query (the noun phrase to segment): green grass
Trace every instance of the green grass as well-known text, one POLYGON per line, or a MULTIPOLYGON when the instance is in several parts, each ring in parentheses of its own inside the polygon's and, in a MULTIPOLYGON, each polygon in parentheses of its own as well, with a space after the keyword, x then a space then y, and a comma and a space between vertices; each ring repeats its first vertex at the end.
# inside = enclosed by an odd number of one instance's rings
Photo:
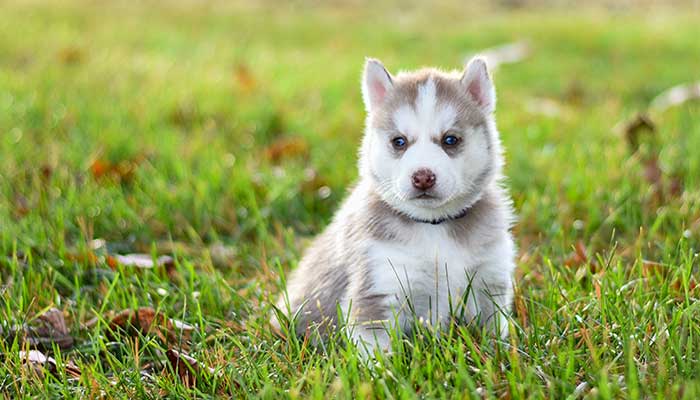
POLYGON ((695 11, 607 12, 600 10, 472 10, 454 3, 424 11, 414 7, 325 7, 180 4, 173 6, 54 2, 46 4, 8 3, 0 8, 0 366, 0 392, 6 397, 234 397, 527 398, 700 398, 700 301, 699 277, 700 214, 700 105, 689 103, 652 115, 659 131, 635 155, 614 125, 644 110, 655 95, 671 86, 699 79, 700 35, 695 11), (427 65, 457 68, 466 54, 522 38, 530 42, 533 55, 519 63, 503 66, 494 74, 499 96, 498 121, 507 154, 506 172, 520 219, 514 230, 519 247, 516 299, 510 337, 505 343, 458 325, 438 338, 425 329, 409 340, 396 340, 393 357, 381 358, 372 369, 363 364, 356 349, 340 338, 317 350, 301 340, 280 340, 269 330, 269 303, 280 292, 280 272, 294 268, 311 236, 323 228, 356 176, 355 161, 364 119, 358 79, 365 55, 380 57, 391 71, 427 65), (37 324, 37 316, 51 306, 64 310, 75 344, 71 349, 45 348, 45 354, 75 363, 83 373, 72 379, 62 367, 39 378, 23 365, 18 352, 28 345, 8 332, 24 323, 37 324), (195 326, 191 340, 164 341, 155 334, 111 333, 106 312, 145 306, 195 326), (217 372, 200 376, 190 389, 168 365, 165 349, 179 347, 217 372), (134 252, 175 255, 174 268, 109 267, 107 255, 134 252), (643 176, 649 155, 658 155, 663 195, 643 176), (119 164, 122 171, 95 177, 96 168, 119 164), (554 116, 537 112, 544 100, 557 106, 554 116), (107 245, 89 257, 90 242, 100 237, 107 245), (586 247, 588 260, 573 260, 576 245, 586 247), (88 329, 84 324, 97 315, 101 321, 88 329))

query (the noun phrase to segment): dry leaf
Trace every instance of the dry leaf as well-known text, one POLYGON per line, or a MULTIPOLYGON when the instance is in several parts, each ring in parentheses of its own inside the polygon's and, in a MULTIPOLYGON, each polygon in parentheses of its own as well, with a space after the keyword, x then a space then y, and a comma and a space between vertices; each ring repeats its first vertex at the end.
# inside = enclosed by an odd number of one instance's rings
POLYGON ((115 262, 124 266, 131 266, 141 268, 152 268, 156 266, 166 266, 174 264, 174 259, 169 256, 160 256, 154 261, 152 256, 148 254, 132 253, 133 254, 121 255, 115 255, 107 257, 107 264, 111 267, 115 267, 115 262))
MULTIPOLYGON (((58 365, 55 359, 47 356, 37 350, 30 350, 28 351, 20 351, 19 356, 23 363, 24 364, 32 367, 33 371, 36 372, 39 377, 42 377, 45 370, 55 375, 58 374, 58 365)), ((64 365, 67 374, 74 378, 79 378, 81 374, 80 369, 68 360, 64 365)))
POLYGON ((582 103, 585 97, 585 92, 584 85, 580 81, 576 80, 571 80, 563 94, 563 100, 571 104, 578 105, 582 103))
POLYGON ((66 254, 66 259, 70 261, 76 262, 80 264, 84 264, 95 265, 99 261, 99 257, 93 252, 87 251, 88 252, 76 253, 70 253, 66 254))
POLYGON ((465 64, 468 63, 473 56, 478 55, 485 59, 488 66, 491 71, 497 69, 500 65, 514 63, 521 61, 529 56, 531 51, 529 43, 526 41, 517 41, 499 46, 485 49, 476 54, 472 54, 466 57, 465 64))
POLYGON ((62 311, 55 308, 52 308, 37 318, 30 324, 26 324, 12 327, 9 331, 9 341, 16 337, 22 345, 27 345, 33 349, 52 350, 54 345, 62 349, 67 349, 73 346, 74 341, 66 324, 62 311))
POLYGON ((528 325, 528 313, 527 308, 523 294, 521 288, 517 287, 514 294, 514 302, 516 314, 520 322, 522 328, 526 328, 528 325))
POLYGON ((141 155, 130 159, 122 160, 118 162, 112 162, 108 160, 100 159, 95 159, 90 165, 89 169, 92 175, 96 179, 112 179, 118 182, 130 182, 133 178, 138 167, 146 158, 145 156, 141 155))
POLYGON ((649 260, 642 260, 642 275, 647 278, 654 276, 664 276, 668 271, 664 264, 657 262, 649 260))
POLYGON ((673 87, 663 92, 653 99, 650 105, 650 108, 658 112, 662 112, 671 107, 679 105, 691 100, 696 100, 700 99, 700 82, 696 82, 694 83, 679 85, 673 87))
POLYGON ((663 174, 658 162, 657 156, 653 156, 648 159, 644 161, 644 177, 646 181, 650 184, 654 186, 660 186, 662 183, 662 178, 663 174))
POLYGON ((56 308, 51 308, 37 318, 44 324, 35 331, 43 338, 50 339, 52 343, 56 343, 61 349, 71 348, 74 342, 74 341, 66 324, 63 311, 56 308))
POLYGON ((53 173, 53 169, 50 165, 46 164, 45 164, 40 167, 41 176, 42 178, 45 182, 48 181, 52 177, 53 173))
POLYGON ((83 61, 85 57, 84 52, 80 48, 76 47, 68 47, 60 50, 57 54, 58 59, 65 64, 75 64, 79 63, 83 61))
POLYGON ((30 211, 31 207, 27 198, 22 195, 18 194, 14 196, 14 213, 19 217, 23 217, 27 215, 30 211))
MULTIPOLYGON (((681 278, 677 278, 671 283, 670 288, 672 289, 672 293, 674 293, 677 300, 682 302, 685 298, 685 291, 683 283, 681 282, 681 278)), ((695 296, 694 295, 695 290, 700 288, 700 285, 694 277, 691 277, 688 283, 688 291, 691 296, 695 296)))
POLYGON ((173 349, 168 349, 166 354, 174 370, 178 375, 187 388, 191 387, 195 385, 196 383, 197 376, 205 372, 212 375, 215 371, 213 368, 205 366, 204 364, 199 362, 191 356, 173 349))
POLYGON ((562 115, 564 110, 562 106, 556 101, 551 99, 545 98, 530 98, 525 105, 526 110, 531 113, 541 115, 552 118, 558 117, 562 115))
POLYGON ((628 121, 623 123, 616 128, 616 130, 621 130, 632 152, 637 152, 639 146, 640 135, 645 133, 650 135, 654 135, 657 129, 655 124, 647 114, 643 113, 639 113, 628 121))
POLYGON ((179 343, 188 341, 195 327, 179 320, 169 319, 163 314, 150 307, 142 307, 135 310, 124 310, 115 315, 110 321, 110 327, 112 331, 116 331, 121 330, 128 333, 136 331, 144 335, 154 334, 165 343, 179 343))
POLYGON ((246 64, 241 64, 236 65, 234 72, 234 77, 239 86, 248 92, 252 92, 255 88, 257 84, 256 80, 250 71, 246 64))
POLYGON ((564 261, 565 265, 569 267, 579 267, 588 264, 590 268, 590 272, 595 274, 598 270, 598 266, 596 261, 589 258, 587 250, 584 243, 580 240, 575 243, 572 254, 564 261))
POLYGON ((298 137, 292 137, 288 138, 280 138, 265 149, 265 158, 274 163, 278 163, 284 159, 298 157, 304 157, 308 156, 309 146, 305 139, 298 137))

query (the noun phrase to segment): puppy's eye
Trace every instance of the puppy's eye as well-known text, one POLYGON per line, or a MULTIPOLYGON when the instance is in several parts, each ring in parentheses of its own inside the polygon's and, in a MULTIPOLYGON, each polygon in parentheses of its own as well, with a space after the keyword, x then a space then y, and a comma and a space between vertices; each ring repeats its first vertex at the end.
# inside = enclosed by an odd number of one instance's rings
POLYGON ((461 139, 458 137, 454 135, 447 135, 443 137, 442 142, 444 146, 451 147, 455 146, 459 143, 461 139))
POLYGON ((400 137, 396 137, 391 140, 392 146, 396 149, 402 149, 406 147, 407 143, 407 141, 405 137, 399 136, 400 137))

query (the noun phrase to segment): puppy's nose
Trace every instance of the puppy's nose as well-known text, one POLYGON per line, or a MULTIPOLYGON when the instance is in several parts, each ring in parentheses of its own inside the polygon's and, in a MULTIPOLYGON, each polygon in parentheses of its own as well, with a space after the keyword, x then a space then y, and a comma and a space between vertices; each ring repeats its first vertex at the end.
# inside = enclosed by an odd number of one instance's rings
POLYGON ((436 180, 436 176, 431 170, 427 169, 421 169, 412 174, 412 183, 415 188, 423 191, 427 190, 431 188, 435 185, 436 180))

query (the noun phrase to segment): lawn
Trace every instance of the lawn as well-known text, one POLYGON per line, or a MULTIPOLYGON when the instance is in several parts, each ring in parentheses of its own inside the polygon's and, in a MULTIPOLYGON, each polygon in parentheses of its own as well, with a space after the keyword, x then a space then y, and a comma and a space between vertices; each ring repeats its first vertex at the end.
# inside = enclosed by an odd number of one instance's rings
POLYGON ((359 398, 700 398, 700 103, 691 101, 664 109, 649 106, 668 87, 700 80, 699 8, 655 10, 595 7, 573 10, 562 7, 471 7, 447 0, 426 9, 401 3, 304 4, 216 4, 180 1, 166 5, 153 2, 4 2, 0 9, 0 392, 6 397, 160 398, 167 397, 359 398), (458 69, 467 55, 511 42, 527 42, 530 55, 515 63, 502 65, 493 73, 499 96, 497 117, 506 152, 506 173, 519 219, 513 231, 519 248, 514 311, 508 340, 498 340, 468 327, 456 326, 438 336, 425 327, 413 337, 394 340, 394 355, 365 364, 351 343, 339 336, 319 348, 293 337, 279 338, 269 325, 270 303, 281 291, 283 274, 295 267, 306 245, 328 222, 356 176, 356 152, 365 122, 359 80, 365 56, 379 57, 391 71, 428 65, 458 69), (654 130, 624 126, 647 111, 654 130), (32 348, 56 360, 42 362, 32 348), (124 254, 145 253, 139 263, 124 254))

